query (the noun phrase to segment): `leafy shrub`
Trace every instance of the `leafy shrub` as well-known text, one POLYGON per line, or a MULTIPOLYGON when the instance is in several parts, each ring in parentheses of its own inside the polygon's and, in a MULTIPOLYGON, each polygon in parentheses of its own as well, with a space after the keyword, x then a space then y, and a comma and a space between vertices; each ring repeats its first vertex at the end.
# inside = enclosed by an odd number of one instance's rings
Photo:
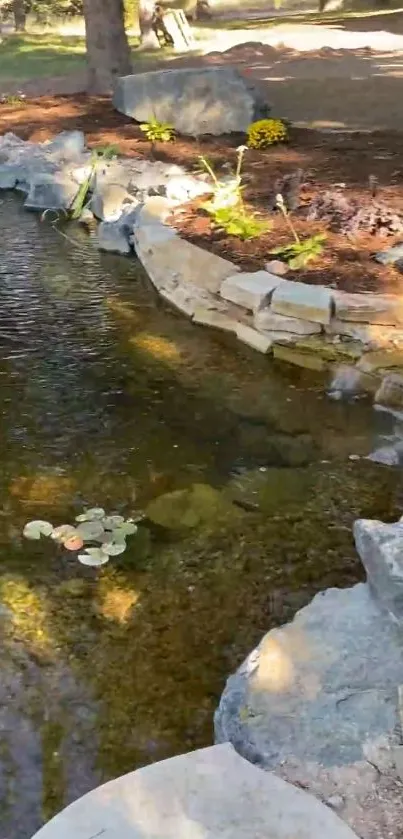
POLYGON ((326 234, 317 234, 304 240, 299 240, 283 246, 271 250, 272 255, 281 256, 288 264, 291 269, 299 269, 304 267, 308 264, 316 259, 322 254, 326 238, 326 234))
POLYGON ((286 125, 281 119, 268 118, 253 122, 248 128, 247 133, 247 140, 249 148, 258 149, 263 149, 275 144, 288 141, 288 130, 286 125))
POLYGON ((149 122, 140 124, 140 129, 151 143, 160 142, 169 142, 173 140, 175 136, 175 130, 173 125, 161 122, 155 118, 152 118, 149 122))

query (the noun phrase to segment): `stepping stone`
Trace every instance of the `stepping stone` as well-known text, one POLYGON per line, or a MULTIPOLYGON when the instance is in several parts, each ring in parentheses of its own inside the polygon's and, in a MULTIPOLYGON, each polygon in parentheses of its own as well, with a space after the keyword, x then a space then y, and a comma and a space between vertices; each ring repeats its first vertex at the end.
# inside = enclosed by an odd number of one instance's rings
POLYGON ((352 830, 330 809, 315 798, 272 774, 263 771, 241 758, 228 743, 189 753, 139 769, 99 787, 72 804, 54 818, 36 834, 35 839, 94 839, 99 836, 108 839, 325 839, 358 839, 352 830))

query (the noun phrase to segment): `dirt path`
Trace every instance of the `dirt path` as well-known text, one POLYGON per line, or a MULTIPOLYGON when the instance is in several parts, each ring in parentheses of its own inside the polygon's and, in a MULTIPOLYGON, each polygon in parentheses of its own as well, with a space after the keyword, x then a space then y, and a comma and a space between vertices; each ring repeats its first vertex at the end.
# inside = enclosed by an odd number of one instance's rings
MULTIPOLYGON (((139 60, 135 62, 134 73, 159 67, 192 67, 226 63, 236 64, 246 74, 262 83, 275 113, 299 124, 315 127, 352 130, 389 129, 403 130, 403 110, 401 106, 401 88, 403 72, 403 18, 403 14, 377 18, 378 28, 361 29, 363 22, 354 20, 343 26, 302 25, 293 23, 267 28, 216 31, 212 37, 211 29, 201 33, 201 55, 184 56, 172 59, 139 60), (389 31, 383 25, 394 29, 389 31)), ((28 96, 71 94, 85 90, 85 78, 82 73, 64 77, 29 81, 24 84, 3 83, 1 90, 11 92, 21 88, 28 96)), ((368 27, 376 25, 366 22, 368 27)))

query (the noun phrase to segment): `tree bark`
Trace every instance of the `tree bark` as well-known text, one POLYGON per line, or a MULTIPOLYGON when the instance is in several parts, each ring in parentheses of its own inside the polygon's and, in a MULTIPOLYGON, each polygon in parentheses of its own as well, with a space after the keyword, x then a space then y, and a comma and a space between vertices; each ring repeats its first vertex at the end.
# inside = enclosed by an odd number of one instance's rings
POLYGON ((16 32, 24 32, 26 27, 26 9, 25 0, 13 0, 13 12, 15 27, 16 32))
POLYGON ((140 38, 142 49, 159 49, 160 45, 157 37, 152 27, 154 13, 156 4, 155 0, 139 0, 139 16, 140 38))
POLYGON ((130 50, 124 25, 124 13, 123 0, 84 0, 84 13, 86 32, 88 78, 88 91, 100 93, 110 92, 117 77, 131 74, 132 68, 130 50))

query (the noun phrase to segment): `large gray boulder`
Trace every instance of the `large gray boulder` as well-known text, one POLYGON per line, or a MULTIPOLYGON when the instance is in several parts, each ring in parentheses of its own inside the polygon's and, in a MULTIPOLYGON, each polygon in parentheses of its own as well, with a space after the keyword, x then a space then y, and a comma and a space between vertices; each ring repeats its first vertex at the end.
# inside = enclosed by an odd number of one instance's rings
POLYGON ((287 625, 269 632, 227 683, 215 719, 216 743, 230 741, 241 755, 262 768, 276 771, 286 779, 312 792, 337 807, 342 815, 363 839, 380 839, 387 836, 397 839, 403 818, 403 802, 400 782, 395 769, 395 750, 400 744, 400 724, 398 688, 403 682, 403 640, 398 628, 378 606, 367 584, 359 584, 347 590, 330 589, 320 594, 287 625))
POLYGON ((206 134, 218 135, 236 132, 245 132, 249 124, 255 119, 268 114, 269 108, 264 101, 259 90, 251 85, 235 68, 228 66, 217 66, 200 69, 182 69, 155 71, 122 77, 118 80, 113 99, 114 105, 118 110, 140 122, 147 122, 154 118, 160 121, 172 124, 179 133, 194 136, 206 134))

